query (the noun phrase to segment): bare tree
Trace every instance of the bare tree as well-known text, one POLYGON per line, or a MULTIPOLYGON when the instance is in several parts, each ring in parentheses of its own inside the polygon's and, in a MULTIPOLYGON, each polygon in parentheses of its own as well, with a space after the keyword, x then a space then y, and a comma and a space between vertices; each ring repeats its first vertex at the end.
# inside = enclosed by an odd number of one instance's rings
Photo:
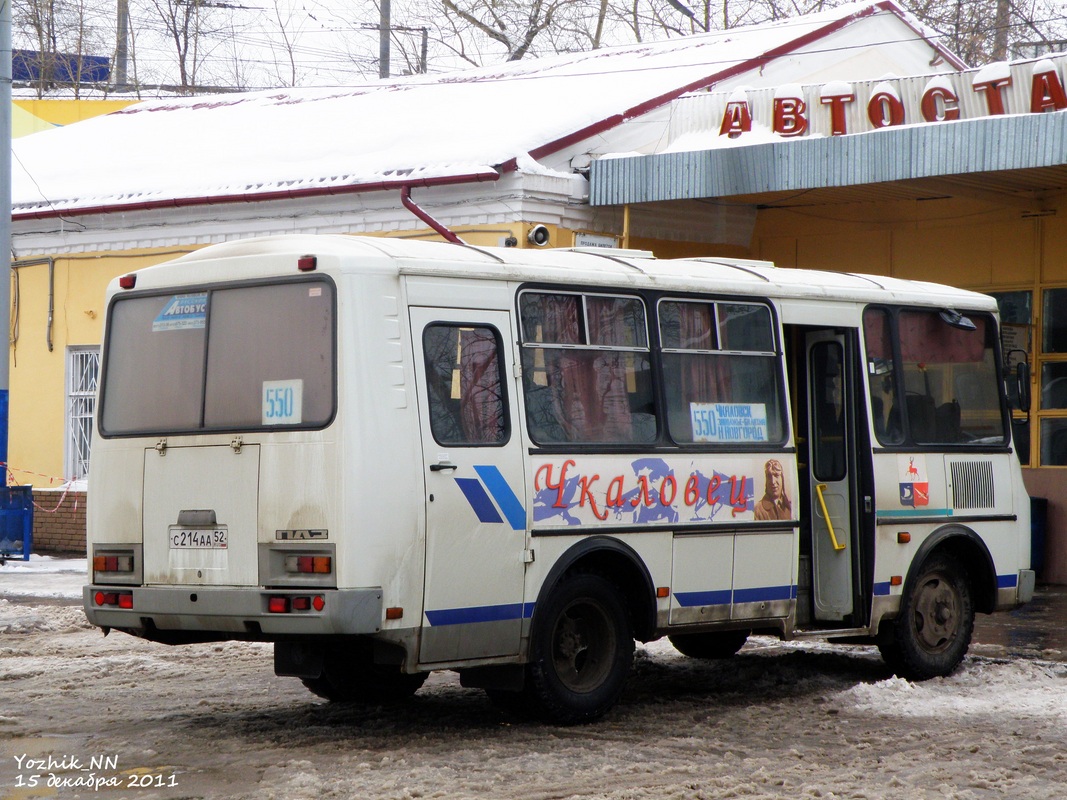
POLYGON ((39 97, 56 86, 54 77, 58 40, 56 31, 57 27, 56 8, 54 0, 16 0, 12 8, 13 26, 21 30, 34 48, 36 53, 36 79, 33 83, 39 97))
MULTIPOLYGON (((474 0, 442 0, 445 15, 467 24, 468 31, 484 36, 502 46, 506 52, 505 61, 519 60, 529 53, 541 54, 534 46, 541 34, 565 23, 573 10, 581 5, 581 0, 474 0)), ((453 24, 453 30, 459 30, 459 26, 453 24)))
POLYGON ((283 9, 282 0, 274 0, 273 9, 273 20, 277 26, 276 30, 281 42, 276 47, 274 37, 268 37, 268 42, 275 57, 275 64, 279 66, 276 73, 279 77, 279 82, 288 86, 297 86, 297 70, 295 54, 295 41, 300 32, 300 23, 295 20, 292 6, 283 9), (280 64, 278 58, 279 52, 283 60, 280 64), (280 78, 283 70, 286 74, 284 78, 280 78))
POLYGON ((84 82, 97 82, 100 77, 85 58, 91 54, 110 52, 104 44, 109 26, 99 18, 97 8, 86 0, 16 0, 12 8, 13 26, 24 49, 31 51, 26 63, 34 77, 32 83, 39 97, 60 85, 73 87, 77 97, 84 82))
POLYGON ((177 90, 187 94, 195 92, 201 77, 200 72, 212 51, 224 37, 228 29, 226 21, 220 20, 219 10, 233 7, 227 4, 210 0, 149 0, 163 26, 163 34, 173 48, 178 72, 177 90))

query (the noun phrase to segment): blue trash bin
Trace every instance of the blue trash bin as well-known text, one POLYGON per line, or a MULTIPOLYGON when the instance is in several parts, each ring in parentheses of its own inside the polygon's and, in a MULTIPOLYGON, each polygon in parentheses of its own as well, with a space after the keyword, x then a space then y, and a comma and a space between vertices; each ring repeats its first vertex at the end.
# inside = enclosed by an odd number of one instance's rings
POLYGON ((32 551, 33 505, 32 485, 0 487, 0 559, 16 559, 29 560, 32 551))

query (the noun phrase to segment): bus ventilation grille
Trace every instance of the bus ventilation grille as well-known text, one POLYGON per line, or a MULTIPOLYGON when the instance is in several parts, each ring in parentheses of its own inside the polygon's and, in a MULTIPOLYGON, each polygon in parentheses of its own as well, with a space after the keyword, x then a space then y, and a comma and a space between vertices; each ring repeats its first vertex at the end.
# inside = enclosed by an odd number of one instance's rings
POLYGON ((990 509, 995 507, 993 465, 988 461, 980 462, 952 462, 951 466, 953 505, 953 509, 990 509))

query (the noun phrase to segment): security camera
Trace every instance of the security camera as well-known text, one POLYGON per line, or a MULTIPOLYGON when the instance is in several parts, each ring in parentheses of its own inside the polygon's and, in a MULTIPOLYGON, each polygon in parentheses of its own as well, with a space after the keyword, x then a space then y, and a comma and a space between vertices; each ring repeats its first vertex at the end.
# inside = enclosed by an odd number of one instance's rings
POLYGON ((528 242, 538 247, 545 247, 549 242, 550 236, 548 228, 544 225, 538 224, 531 228, 527 236, 528 242))

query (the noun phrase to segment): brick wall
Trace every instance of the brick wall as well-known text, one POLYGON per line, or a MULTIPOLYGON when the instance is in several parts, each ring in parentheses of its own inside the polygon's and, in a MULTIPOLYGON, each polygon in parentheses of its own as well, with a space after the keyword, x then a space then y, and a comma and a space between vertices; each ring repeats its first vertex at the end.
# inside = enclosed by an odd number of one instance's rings
POLYGON ((86 492, 67 491, 64 495, 63 490, 39 489, 34 491, 33 543, 32 552, 40 554, 55 554, 59 553, 85 555, 86 551, 86 492))

